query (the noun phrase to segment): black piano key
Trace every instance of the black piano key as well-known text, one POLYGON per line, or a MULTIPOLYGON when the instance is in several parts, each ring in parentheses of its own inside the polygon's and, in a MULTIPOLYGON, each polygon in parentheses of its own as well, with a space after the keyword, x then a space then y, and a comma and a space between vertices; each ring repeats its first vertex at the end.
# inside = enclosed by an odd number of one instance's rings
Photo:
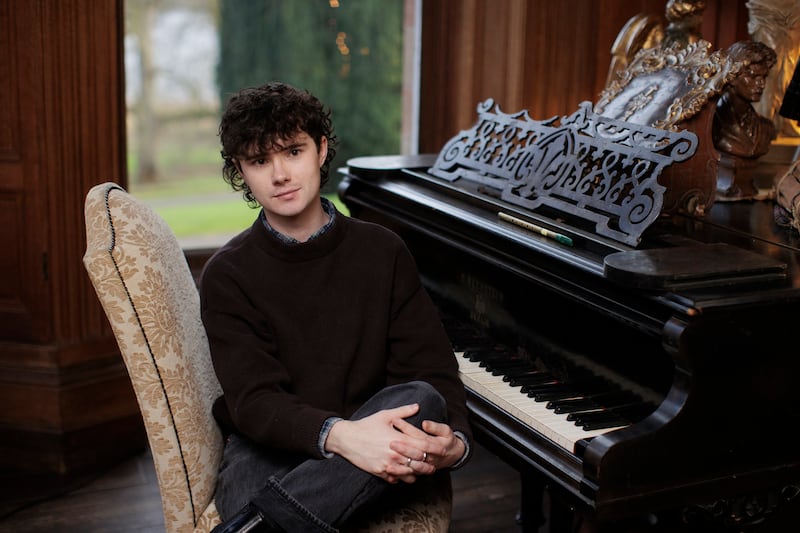
POLYGON ((513 352, 505 348, 495 346, 492 347, 472 349, 465 351, 464 356, 474 362, 479 362, 483 366, 491 363, 500 364, 504 364, 510 361, 523 361, 520 357, 513 352))
POLYGON ((651 413, 655 410, 655 406, 646 402, 639 402, 601 412, 593 413, 587 413, 581 416, 581 421, 576 423, 587 430, 607 428, 635 423, 651 413))
MULTIPOLYGON (((588 394, 595 392, 600 392, 607 391, 609 386, 608 382, 600 378, 591 377, 585 378, 561 380, 556 379, 552 386, 548 384, 548 388, 542 387, 543 391, 551 390, 557 388, 577 394, 583 393, 588 394)), ((533 396, 529 393, 534 392, 535 385, 526 391, 524 387, 522 392, 528 392, 530 396, 533 396)))
POLYGON ((527 392, 528 396, 539 402, 547 402, 555 400, 575 398, 585 394, 586 390, 574 386, 570 383, 558 383, 550 385, 544 385, 535 389, 532 389, 527 392))
POLYGON ((554 400, 548 403, 547 408, 552 409, 559 414, 585 410, 592 408, 607 408, 627 404, 639 399, 632 393, 628 391, 612 390, 610 391, 601 391, 594 393, 588 393, 579 398, 559 400, 554 400))
POLYGON ((535 394, 540 393, 567 389, 568 387, 565 383, 557 380, 552 380, 550 381, 537 383, 527 384, 521 387, 521 391, 531 397, 535 394))
POLYGON ((519 386, 513 383, 529 378, 535 379, 542 376, 553 376, 550 372, 543 370, 527 369, 529 370, 523 370, 509 371, 505 373, 503 380, 512 384, 512 386, 519 386))
POLYGON ((494 369, 499 369, 503 370, 504 377, 508 377, 509 379, 513 376, 522 375, 530 375, 531 371, 530 363, 521 361, 514 364, 510 364, 505 366, 502 365, 498 366, 492 365, 494 369))
POLYGON ((548 402, 547 408, 552 408, 555 414, 575 415, 583 413, 594 412, 600 410, 609 408, 609 406, 599 404, 588 398, 576 397, 571 398, 564 398, 563 400, 556 398, 548 402), (550 406, 555 403, 560 404, 554 408, 550 406))
POLYGON ((489 357, 488 353, 495 348, 492 346, 472 346, 465 350, 464 351, 464 356, 471 361, 476 362, 480 362, 484 360, 489 357))
POLYGON ((549 390, 553 390, 553 386, 563 386, 563 384, 554 378, 544 376, 539 379, 530 381, 521 385, 521 393, 531 396, 539 392, 544 392, 549 390))
POLYGON ((569 421, 575 422, 576 425, 581 426, 588 421, 601 419, 612 415, 612 409, 598 406, 596 407, 590 407, 582 411, 575 411, 568 414, 566 418, 569 421))
MULTIPOLYGON (((492 374, 496 376, 502 376, 503 380, 504 381, 509 383, 510 384, 512 380, 509 378, 507 370, 502 368, 496 369, 492 368, 492 374)), ((533 374, 532 374, 527 377, 530 377, 534 378, 537 376, 533 374)), ((516 386, 518 385, 513 385, 516 386)))
MULTIPOLYGON (((645 416, 654 410, 654 406, 645 402, 638 402, 617 407, 584 412, 571 413, 567 416, 567 420, 571 421, 575 421, 576 425, 584 427, 590 426, 596 428, 596 424, 608 422, 611 423, 620 421, 624 424, 629 424, 638 420, 645 416)), ((601 427, 613 427, 611 426, 598 426, 601 427)))
POLYGON ((580 394, 580 393, 568 388, 556 389, 549 391, 542 391, 529 396, 538 402, 549 402, 555 400, 574 398, 580 394))
POLYGON ((601 409, 596 409, 594 410, 590 410, 579 412, 570 413, 567 417, 567 421, 573 421, 578 426, 584 426, 590 423, 597 422, 609 419, 619 420, 621 417, 609 410, 601 409))
POLYGON ((522 359, 510 357, 506 359, 499 359, 481 360, 479 365, 490 370, 503 370, 509 372, 521 371, 522 370, 530 367, 530 364, 522 359))
POLYGON ((598 419, 582 424, 581 427, 586 431, 624 426, 629 425, 631 422, 620 417, 606 417, 608 418, 598 419))
POLYGON ((584 397, 570 397, 566 398, 552 398, 545 407, 553 410, 555 414, 567 414, 585 411, 598 408, 599 406, 591 400, 584 397))
POLYGON ((538 373, 532 373, 519 375, 509 380, 510 385, 513 387, 529 385, 534 385, 544 383, 557 381, 557 378, 548 372, 542 372, 538 373))

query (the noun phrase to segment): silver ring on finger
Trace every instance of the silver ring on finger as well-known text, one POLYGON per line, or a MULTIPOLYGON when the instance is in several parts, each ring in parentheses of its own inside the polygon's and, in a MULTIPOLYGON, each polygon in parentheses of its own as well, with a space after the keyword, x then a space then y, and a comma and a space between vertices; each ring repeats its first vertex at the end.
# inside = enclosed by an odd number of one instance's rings
POLYGON ((406 462, 406 466, 409 467, 410 467, 413 460, 409 457, 408 457, 406 462))
POLYGON ((427 462, 427 458, 428 456, 427 452, 424 451, 423 453, 422 462, 427 462))

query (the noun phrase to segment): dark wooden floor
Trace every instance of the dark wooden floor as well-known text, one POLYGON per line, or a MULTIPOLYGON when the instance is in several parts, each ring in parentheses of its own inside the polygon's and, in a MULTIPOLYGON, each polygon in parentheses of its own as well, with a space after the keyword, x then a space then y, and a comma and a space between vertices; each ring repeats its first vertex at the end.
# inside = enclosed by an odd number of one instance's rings
MULTIPOLYGON (((155 474, 149 453, 145 452, 127 461, 87 484, 70 492, 27 506, 0 517, 0 532, 51 533, 149 532, 163 533, 164 529, 160 500, 155 474)), ((451 533, 519 533, 515 520, 519 498, 519 478, 517 472, 477 445, 473 459, 465 467, 453 473, 454 502, 451 533)))

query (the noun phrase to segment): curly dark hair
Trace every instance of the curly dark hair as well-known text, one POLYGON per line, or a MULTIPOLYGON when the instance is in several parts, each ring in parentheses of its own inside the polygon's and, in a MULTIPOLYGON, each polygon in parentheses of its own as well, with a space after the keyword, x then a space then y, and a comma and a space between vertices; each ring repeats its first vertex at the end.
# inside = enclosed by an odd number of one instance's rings
POLYGON ((271 82, 258 87, 245 88, 230 98, 220 120, 219 135, 222 147, 221 153, 224 163, 222 170, 224 180, 236 191, 241 191, 245 200, 253 207, 259 205, 243 178, 234 160, 264 149, 269 150, 301 132, 308 134, 314 140, 318 151, 323 137, 328 139, 327 156, 320 170, 321 187, 327 182, 330 165, 336 153, 337 138, 333 131, 330 111, 314 96, 306 90, 301 90, 281 82, 271 82))

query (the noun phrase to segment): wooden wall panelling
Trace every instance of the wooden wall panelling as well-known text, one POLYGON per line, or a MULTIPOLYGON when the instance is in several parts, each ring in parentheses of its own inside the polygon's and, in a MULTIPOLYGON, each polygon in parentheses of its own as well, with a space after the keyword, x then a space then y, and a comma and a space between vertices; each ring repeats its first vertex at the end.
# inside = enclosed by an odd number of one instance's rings
POLYGON ((706 0, 706 7, 703 18, 702 31, 703 38, 711 43, 715 49, 725 49, 736 41, 750 39, 747 27, 749 15, 746 5, 746 0, 706 0))
POLYGON ((41 64, 34 59, 42 53, 37 31, 25 24, 14 24, 17 16, 37 17, 35 5, 22 5, 20 14, 10 2, 1 2, 0 7, 0 49, 13 53, 2 53, 0 64, 0 94, 3 104, 0 108, 1 138, 0 143, 0 205, 3 223, 0 227, 0 247, 4 251, 0 265, 0 338, 14 338, 20 340, 40 340, 49 338, 49 328, 43 310, 47 307, 48 291, 42 275, 42 264, 46 248, 43 224, 28 224, 37 214, 44 212, 44 205, 39 198, 26 196, 25 191, 37 186, 39 172, 35 163, 40 143, 25 141, 26 130, 36 134, 40 132, 40 119, 33 98, 22 98, 31 88, 41 64))
POLYGON ((422 24, 421 47, 419 151, 433 151, 430 146, 441 146, 440 132, 448 129, 450 125, 463 123, 455 114, 472 100, 470 91, 474 83, 471 73, 471 67, 475 40, 472 32, 462 30, 465 12, 474 12, 475 0, 466 0, 455 3, 450 10, 446 1, 434 2, 428 1, 422 2, 422 24), (456 47, 461 50, 461 54, 454 54, 451 47, 456 47))
POLYGON ((131 385, 107 321, 82 264, 85 242, 83 210, 84 196, 92 185, 109 180, 126 184, 123 36, 123 1, 63 0, 10 0, 0 3, 0 130, 0 245, 4 251, 0 266, 0 399, 0 467, 7 476, 9 471, 28 472, 64 477, 101 469, 143 448, 146 439, 131 385))

